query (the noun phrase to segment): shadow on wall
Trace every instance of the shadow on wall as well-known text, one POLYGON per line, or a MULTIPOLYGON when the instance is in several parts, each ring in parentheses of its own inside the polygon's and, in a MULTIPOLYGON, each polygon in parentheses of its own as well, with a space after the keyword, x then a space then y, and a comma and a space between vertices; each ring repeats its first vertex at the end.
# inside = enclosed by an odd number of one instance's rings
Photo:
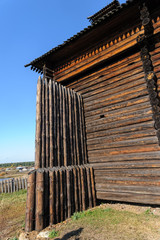
POLYGON ((55 238, 55 240, 66 240, 70 239, 70 238, 75 236, 76 237, 75 240, 79 240, 80 239, 79 236, 83 230, 83 228, 79 228, 79 229, 72 231, 66 234, 61 238, 55 238))

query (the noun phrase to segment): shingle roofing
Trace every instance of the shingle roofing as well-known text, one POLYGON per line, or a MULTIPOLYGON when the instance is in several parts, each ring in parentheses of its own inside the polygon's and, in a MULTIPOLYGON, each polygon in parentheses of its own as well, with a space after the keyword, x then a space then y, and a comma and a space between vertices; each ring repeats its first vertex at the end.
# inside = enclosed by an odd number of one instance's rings
MULTIPOLYGON (((134 3, 141 1, 142 0, 127 0, 126 3, 121 4, 114 4, 115 7, 110 11, 107 12, 106 10, 107 6, 101 10, 97 13, 90 17, 101 15, 93 21, 92 25, 90 25, 82 30, 72 37, 65 41, 61 44, 56 47, 52 48, 51 50, 39 57, 35 59, 29 63, 25 65, 25 67, 32 66, 33 70, 38 70, 38 67, 34 65, 37 65, 35 64, 45 59, 52 54, 56 52, 69 44, 78 39, 96 27, 106 20, 112 17, 124 9, 128 7, 134 3), (102 13, 103 11, 103 14, 99 14, 102 13)), ((116 0, 112 0, 114 1, 110 4, 109 5, 113 4, 115 1, 116 0)), ((118 2, 117 0, 116 2, 118 2)), ((40 70, 42 70, 41 68, 40 70)))
POLYGON ((116 10, 119 5, 120 7, 120 4, 118 0, 113 0, 112 2, 105 7, 103 8, 99 11, 93 15, 89 17, 88 18, 91 23, 92 23, 96 22, 99 18, 110 12, 115 10, 115 8, 116 10))

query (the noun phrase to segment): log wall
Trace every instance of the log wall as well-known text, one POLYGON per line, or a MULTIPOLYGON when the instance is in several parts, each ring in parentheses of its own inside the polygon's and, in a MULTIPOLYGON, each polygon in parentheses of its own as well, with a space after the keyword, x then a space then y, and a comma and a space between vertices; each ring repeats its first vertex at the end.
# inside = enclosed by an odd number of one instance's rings
MULTIPOLYGON (((98 199, 102 199, 151 204, 160 204, 160 162, 159 131, 157 128, 160 118, 157 112, 159 100, 154 89, 154 82, 152 88, 146 78, 146 74, 154 70, 157 78, 158 87, 156 91, 160 91, 159 74, 159 53, 160 45, 158 39, 154 46, 154 50, 146 50, 151 53, 146 57, 149 59, 151 54, 151 61, 144 61, 141 52, 141 47, 136 47, 136 42, 134 51, 131 50, 131 44, 136 34, 133 30, 133 35, 125 34, 126 37, 122 38, 118 41, 113 41, 106 50, 102 48, 99 58, 97 58, 97 63, 101 61, 100 57, 102 54, 106 62, 84 74, 82 77, 77 75, 81 68, 82 73, 84 69, 82 63, 77 63, 75 70, 72 66, 67 70, 61 70, 56 75, 56 81, 62 81, 68 87, 81 94, 83 98, 85 115, 88 156, 88 162, 93 166, 95 174, 96 190, 98 199), (75 80, 69 78, 75 74, 75 80), (109 51, 114 55, 107 55, 109 51), (127 53, 123 53, 124 47, 127 53), (121 54, 117 55, 120 51, 121 54), (123 47, 121 52, 121 46, 123 47)), ((148 36, 154 39, 154 36, 159 33, 160 27, 160 18, 154 16, 152 21, 149 21, 149 25, 152 22, 154 30, 153 36, 148 36)), ((146 25, 141 27, 138 36, 143 33, 146 39, 145 33, 152 34, 146 25)), ((87 60, 86 68, 91 66, 93 56, 87 60)))
POLYGON ((58 167, 54 167, 49 169, 45 168, 36 170, 30 173, 28 177, 28 185, 27 204, 26 219, 25 230, 28 231, 36 230, 39 231, 46 227, 50 224, 51 225, 58 223, 65 220, 66 218, 70 218, 74 212, 83 211, 96 205, 95 189, 94 182, 93 168, 88 165, 76 165, 78 166, 58 167))
POLYGON ((59 223, 67 218, 70 218, 73 213, 79 211, 83 211, 96 205, 96 200, 93 168, 87 165, 87 159, 86 136, 84 116, 83 103, 81 95, 51 80, 39 78, 37 86, 36 140, 35 163, 36 170, 30 173, 28 177, 28 185, 26 209, 25 231, 30 231, 35 230, 39 231, 51 224, 59 223))
POLYGON ((79 80, 78 83, 73 83, 72 88, 82 94, 84 102, 85 115, 87 139, 88 161, 93 167, 95 171, 95 177, 97 197, 99 199, 127 201, 132 202, 155 203, 160 203, 159 198, 160 168, 159 160, 160 158, 160 149, 154 125, 155 123, 152 117, 152 108, 148 94, 146 82, 144 77, 143 66, 140 57, 140 53, 138 52, 111 65, 107 66, 100 71, 79 80))
POLYGON ((43 79, 39 78, 37 86, 37 103, 36 126, 36 134, 35 167, 38 168, 44 168, 56 166, 60 166, 79 165, 87 163, 87 155, 85 137, 85 129, 83 109, 83 103, 81 95, 72 90, 70 90, 58 83, 47 79, 43 79))

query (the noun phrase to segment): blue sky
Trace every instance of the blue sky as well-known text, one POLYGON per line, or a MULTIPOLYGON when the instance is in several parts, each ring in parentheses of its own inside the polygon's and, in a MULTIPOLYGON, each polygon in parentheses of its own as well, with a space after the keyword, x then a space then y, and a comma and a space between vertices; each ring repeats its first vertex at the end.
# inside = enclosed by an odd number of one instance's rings
MULTIPOLYGON (((34 155, 35 132, 36 94, 36 87, 38 76, 39 75, 28 68, 24 68, 24 65, 43 54, 52 48, 60 44, 90 24, 87 19, 87 17, 93 14, 111 2, 106 0, 83 0, 79 1, 71 0, 29 0, 25 1, 19 0, 0 0, 0 74, 0 158, 0 163, 24 161, 34 161, 34 155)), ((121 3, 126 1, 122 0, 121 3)))

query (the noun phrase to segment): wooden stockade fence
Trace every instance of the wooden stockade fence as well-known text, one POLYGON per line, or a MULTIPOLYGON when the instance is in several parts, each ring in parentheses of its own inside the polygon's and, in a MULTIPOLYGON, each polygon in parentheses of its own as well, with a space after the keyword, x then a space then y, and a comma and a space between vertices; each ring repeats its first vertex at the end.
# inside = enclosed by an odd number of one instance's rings
POLYGON ((82 165, 80 166, 58 167, 50 168, 38 169, 30 173, 28 177, 28 187, 27 204, 26 223, 25 227, 26 231, 30 231, 35 230, 39 231, 51 224, 51 225, 63 221, 68 218, 75 212, 86 210, 88 207, 92 207, 96 205, 95 190, 94 184, 93 169, 88 165, 82 165))
POLYGON ((83 103, 81 95, 70 89, 65 87, 58 83, 47 79, 43 79, 39 78, 37 86, 37 106, 36 129, 36 144, 35 167, 38 168, 44 168, 58 166, 79 165, 87 163, 87 158, 85 136, 85 129, 83 107, 83 103))
POLYGON ((94 175, 92 167, 87 164, 87 156, 84 115, 83 103, 81 95, 51 80, 39 78, 37 86, 37 99, 36 122, 36 135, 35 170, 29 173, 28 178, 28 183, 25 231, 30 231, 35 230, 39 231, 51 224, 58 223, 70 217, 75 212, 85 210, 96 205, 96 197, 94 179, 94 175))
POLYGON ((27 178, 16 178, 18 179, 13 178, 13 179, 4 180, 0 181, 0 193, 10 193, 21 190, 22 189, 27 189, 27 178))
POLYGON ((26 215, 26 231, 30 231, 35 230, 39 231, 46 227, 50 224, 54 224, 63 221, 68 218, 75 212, 86 210, 88 207, 92 207, 96 205, 96 201, 95 192, 93 170, 89 165, 82 165, 80 166, 58 167, 38 169, 29 173, 28 180, 27 210, 26 215))

